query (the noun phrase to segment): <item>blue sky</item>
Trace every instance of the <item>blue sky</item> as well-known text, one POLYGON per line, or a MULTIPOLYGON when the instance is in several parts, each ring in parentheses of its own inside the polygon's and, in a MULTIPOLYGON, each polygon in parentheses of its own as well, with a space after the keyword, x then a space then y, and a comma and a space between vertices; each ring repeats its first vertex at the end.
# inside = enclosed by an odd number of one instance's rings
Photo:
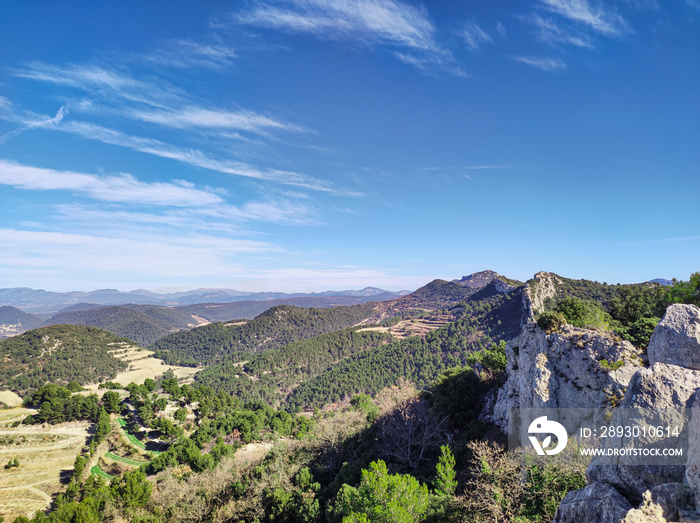
POLYGON ((403 2, 391 0, 265 0, 246 2, 0 2, 0 287, 24 286, 52 290, 227 287, 245 290, 307 291, 375 286, 411 290, 435 278, 451 279, 487 268, 523 281, 542 269, 569 277, 628 283, 659 277, 687 279, 700 260, 700 2, 696 0, 539 0, 512 2, 403 2))

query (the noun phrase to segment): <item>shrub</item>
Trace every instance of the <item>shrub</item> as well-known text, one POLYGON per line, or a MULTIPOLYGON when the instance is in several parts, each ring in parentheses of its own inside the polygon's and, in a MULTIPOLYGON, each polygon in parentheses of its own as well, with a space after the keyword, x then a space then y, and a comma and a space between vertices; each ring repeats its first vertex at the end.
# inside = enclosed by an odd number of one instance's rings
POLYGON ((660 318, 656 317, 651 318, 642 318, 633 323, 631 326, 621 328, 618 332, 622 338, 630 342, 634 345, 642 349, 647 349, 652 334, 657 325, 660 321, 660 318))
POLYGON ((344 484, 337 494, 336 501, 330 508, 330 512, 339 520, 351 522, 402 523, 419 522, 428 509, 429 497, 427 487, 410 475, 389 474, 385 463, 381 460, 371 463, 368 470, 363 470, 361 483, 357 488, 344 484))
POLYGON ((544 331, 549 332, 553 332, 557 331, 567 323, 566 319, 562 313, 558 312, 543 312, 537 320, 538 327, 544 331))
POLYGON ((613 371, 617 370, 624 365, 624 361, 610 362, 607 359, 603 359, 599 361, 599 365, 603 368, 608 370, 613 371))
POLYGON ((575 297, 569 297, 562 300, 557 304, 556 311, 562 313, 568 323, 581 328, 594 328, 607 330, 612 322, 612 319, 608 313, 604 311, 598 302, 589 300, 585 300, 575 297))

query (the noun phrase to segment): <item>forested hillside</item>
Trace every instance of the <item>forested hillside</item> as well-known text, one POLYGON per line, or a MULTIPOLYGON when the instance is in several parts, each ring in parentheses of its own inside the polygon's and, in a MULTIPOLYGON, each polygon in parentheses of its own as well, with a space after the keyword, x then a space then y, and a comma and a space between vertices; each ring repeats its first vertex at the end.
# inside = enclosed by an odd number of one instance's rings
POLYGON ((353 329, 344 329, 309 339, 291 343, 276 350, 267 351, 254 356, 244 364, 233 361, 217 362, 196 374, 196 383, 208 386, 218 391, 224 391, 246 401, 262 400, 274 406, 284 404, 288 395, 300 384, 328 370, 349 356, 390 343, 394 338, 389 334, 377 332, 357 332, 353 329))
POLYGON ((40 316, 33 314, 26 313, 12 306, 2 306, 0 309, 0 325, 13 324, 21 324, 22 328, 28 330, 41 326, 43 322, 40 316))
POLYGON ((349 357, 318 376, 303 383, 290 396, 287 403, 287 409, 293 410, 315 408, 360 393, 372 394, 396 383, 400 376, 409 379, 420 388, 425 388, 447 369, 466 365, 474 352, 484 349, 493 349, 494 344, 511 339, 519 332, 522 314, 521 305, 521 289, 517 289, 508 294, 499 294, 490 286, 476 293, 469 299, 460 303, 463 310, 458 320, 427 334, 425 338, 411 337, 401 341, 367 350, 349 357))
POLYGON ((281 305, 289 305, 299 307, 306 307, 325 308, 341 306, 350 306, 365 303, 395 298, 395 294, 388 293, 368 296, 339 296, 301 297, 269 300, 263 301, 241 301, 230 303, 203 303, 179 307, 176 309, 199 316, 213 322, 223 322, 238 319, 252 319, 269 309, 281 305))
POLYGON ((63 324, 68 324, 88 326, 101 328, 145 346, 174 331, 186 328, 194 323, 192 317, 184 311, 165 307, 144 305, 130 305, 128 306, 110 306, 59 313, 46 321, 44 325, 63 324))
POLYGON ((120 348, 120 344, 130 342, 109 332, 96 328, 68 325, 54 325, 33 330, 0 342, 0 389, 8 388, 21 395, 46 383, 66 383, 74 380, 82 385, 112 378, 120 371, 126 370, 127 365, 112 355, 110 351, 120 348))
POLYGON ((218 361, 224 361, 239 353, 257 353, 278 348, 292 342, 310 338, 355 325, 372 314, 374 303, 370 303, 348 307, 338 307, 325 309, 279 306, 268 310, 246 324, 241 326, 234 326, 218 323, 211 324, 188 331, 172 334, 157 341, 149 347, 156 352, 156 356, 168 363, 189 366, 208 365, 218 361))
MULTIPOLYGON (((318 407, 334 402, 361 392, 372 393, 395 383, 402 375, 423 388, 437 378, 444 370, 466 364, 474 351, 490 348, 501 340, 509 340, 519 332, 522 315, 522 289, 517 289, 508 294, 498 293, 492 284, 479 290, 474 289, 469 298, 452 306, 459 319, 422 337, 414 336, 398 342, 387 334, 369 331, 358 332, 348 329, 289 344, 251 357, 247 354, 229 351, 219 357, 223 360, 213 364, 197 374, 196 381, 218 391, 223 390, 247 401, 261 400, 293 410, 318 407), (250 358, 244 365, 239 361, 250 358)), ((209 326, 194 330, 206 330, 209 326)))

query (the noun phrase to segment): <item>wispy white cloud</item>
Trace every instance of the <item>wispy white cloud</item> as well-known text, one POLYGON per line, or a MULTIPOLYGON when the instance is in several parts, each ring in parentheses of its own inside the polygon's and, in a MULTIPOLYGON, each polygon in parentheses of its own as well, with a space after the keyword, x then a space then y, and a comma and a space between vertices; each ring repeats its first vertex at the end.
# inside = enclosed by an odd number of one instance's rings
POLYGON ((204 206, 221 203, 222 199, 219 195, 193 187, 185 183, 143 182, 126 173, 115 176, 106 176, 34 167, 0 159, 0 184, 7 185, 26 190, 65 190, 83 194, 91 198, 104 201, 137 204, 177 206, 204 206))
MULTIPOLYGON (((10 139, 26 131, 33 129, 50 127, 58 125, 64 118, 68 111, 67 106, 61 106, 53 118, 36 119, 27 122, 22 126, 12 131, 6 133, 0 136, 0 144, 4 143, 10 139)), ((15 120, 11 106, 8 102, 5 106, 3 113, 0 117, 10 120, 15 120)))
POLYGON ((345 0, 340 2, 331 0, 289 0, 277 2, 257 2, 252 9, 235 13, 234 18, 237 23, 263 28, 277 29, 288 32, 309 34, 321 39, 358 42, 369 45, 379 44, 395 48, 395 55, 402 61, 424 69, 431 67, 445 67, 456 73, 453 55, 436 40, 436 30, 425 9, 392 0, 345 0))
POLYGON ((566 64, 561 59, 557 58, 518 56, 514 56, 513 59, 517 61, 548 72, 562 70, 566 68, 566 64))
POLYGON ((241 267, 231 261, 238 255, 244 253, 279 252, 278 247, 270 243, 252 240, 226 238, 208 235, 186 234, 172 235, 160 234, 156 235, 144 234, 128 238, 46 231, 34 231, 5 228, 0 230, 0 250, 4 253, 0 260, 4 280, 11 279, 13 271, 20 269, 54 270, 59 274, 80 274, 87 278, 89 273, 112 273, 132 273, 141 278, 169 276, 177 277, 207 274, 216 274, 221 277, 241 274, 241 267))
POLYGON ((496 27, 498 34, 501 38, 506 38, 507 36, 507 32, 506 28, 504 24, 500 22, 498 22, 496 27))
POLYGON ((85 122, 70 121, 55 129, 75 134, 87 139, 96 140, 113 145, 117 145, 148 154, 170 159, 191 165, 227 174, 291 185, 339 195, 354 196, 361 196, 358 192, 337 188, 324 181, 295 172, 276 169, 263 170, 242 162, 231 160, 221 160, 213 158, 204 152, 193 148, 182 148, 151 138, 131 136, 112 129, 85 122))
POLYGON ((219 70, 231 66, 237 55, 234 49, 220 43, 204 43, 191 40, 172 40, 165 42, 156 52, 139 55, 134 55, 130 58, 136 61, 147 62, 162 66, 180 68, 199 67, 219 70))
POLYGON ((528 19, 539 31, 539 38, 546 43, 555 44, 561 43, 578 47, 592 48, 593 46, 590 40, 587 36, 581 34, 577 35, 571 34, 560 27, 557 24, 553 19, 543 18, 538 15, 534 15, 528 19))
POLYGON ((96 65, 83 65, 71 64, 64 66, 55 65, 38 62, 31 62, 23 68, 11 71, 14 76, 76 88, 81 90, 96 98, 102 98, 114 102, 114 97, 131 102, 166 109, 186 102, 189 98, 185 92, 165 81, 141 80, 132 77, 128 70, 109 69, 96 65))
POLYGON ((15 70, 15 76, 77 88, 87 93, 88 97, 76 105, 76 110, 83 112, 114 112, 119 116, 179 129, 203 128, 208 129, 233 129, 255 133, 264 133, 271 130, 306 131, 303 127, 279 120, 248 110, 231 111, 223 108, 205 108, 195 102, 189 94, 167 82, 151 78, 147 80, 136 79, 126 70, 119 71, 94 65, 76 65, 60 66, 33 62, 23 69, 15 70))
POLYGON ((235 157, 236 150, 229 146, 231 140, 246 141, 249 145, 244 154, 249 156, 261 148, 269 148, 270 144, 280 142, 275 133, 310 133, 311 131, 299 125, 246 109, 230 110, 203 106, 185 91, 152 77, 144 80, 133 78, 127 69, 114 69, 93 65, 76 65, 58 66, 34 62, 13 72, 17 76, 79 89, 86 93, 86 97, 63 107, 54 118, 15 110, 6 99, 0 100, 0 117, 20 123, 22 127, 0 138, 0 143, 30 128, 54 129, 145 153, 228 174, 307 188, 339 195, 360 195, 356 192, 337 188, 327 182, 289 170, 257 167, 235 157), (118 124, 125 119, 183 131, 182 139, 188 143, 197 139, 208 151, 193 147, 176 146, 148 136, 139 137, 87 121, 63 118, 69 107, 76 113, 103 119, 110 117, 118 124), (211 153, 211 147, 220 147, 219 155, 211 153))
POLYGON ((555 13, 577 23, 585 25, 594 31, 602 35, 609 37, 618 37, 630 31, 629 23, 619 14, 602 3, 593 4, 587 0, 539 0, 540 5, 551 12, 555 13))
POLYGON ((194 106, 189 106, 166 111, 131 110, 128 114, 135 119, 170 127, 182 129, 195 127, 200 128, 233 129, 261 133, 268 129, 294 131, 303 131, 302 127, 284 122, 250 111, 241 111, 235 112, 220 110, 212 110, 194 106))
POLYGON ((473 52, 477 52, 485 45, 493 43, 493 38, 489 35, 473 21, 467 23, 460 34, 465 41, 469 49, 473 52))

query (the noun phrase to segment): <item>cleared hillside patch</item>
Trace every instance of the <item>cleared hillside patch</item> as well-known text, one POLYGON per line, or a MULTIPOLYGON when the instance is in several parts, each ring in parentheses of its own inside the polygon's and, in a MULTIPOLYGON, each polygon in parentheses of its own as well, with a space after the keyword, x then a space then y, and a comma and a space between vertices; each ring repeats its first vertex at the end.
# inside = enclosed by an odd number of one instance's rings
POLYGON ((387 332, 397 339, 401 340, 411 336, 419 336, 423 337, 428 333, 456 320, 456 315, 448 313, 435 313, 428 316, 421 318, 404 319, 393 325, 369 327, 358 329, 358 332, 370 331, 381 332, 387 332))
POLYGON ((0 391, 0 402, 10 407, 19 407, 22 403, 22 398, 12 391, 8 390, 0 391))
MULTIPOLYGON (((166 364, 160 359, 153 357, 154 353, 151 351, 132 346, 112 353, 115 357, 128 364, 128 370, 121 372, 112 380, 123 385, 127 385, 130 383, 143 384, 145 380, 149 378, 154 379, 171 369, 177 378, 185 380, 192 377, 199 369, 166 364)), ((98 392, 98 384, 93 384, 86 387, 89 391, 98 392)))
POLYGON ((2 422, 17 419, 22 419, 33 412, 29 409, 18 408, 0 411, 0 465, 16 458, 20 466, 2 470, 0 474, 0 515, 9 521, 20 515, 32 516, 37 510, 44 510, 52 502, 52 496, 64 488, 61 481, 69 476, 77 455, 86 443, 90 424, 86 422, 72 422, 49 427, 20 425, 14 429, 2 422))

